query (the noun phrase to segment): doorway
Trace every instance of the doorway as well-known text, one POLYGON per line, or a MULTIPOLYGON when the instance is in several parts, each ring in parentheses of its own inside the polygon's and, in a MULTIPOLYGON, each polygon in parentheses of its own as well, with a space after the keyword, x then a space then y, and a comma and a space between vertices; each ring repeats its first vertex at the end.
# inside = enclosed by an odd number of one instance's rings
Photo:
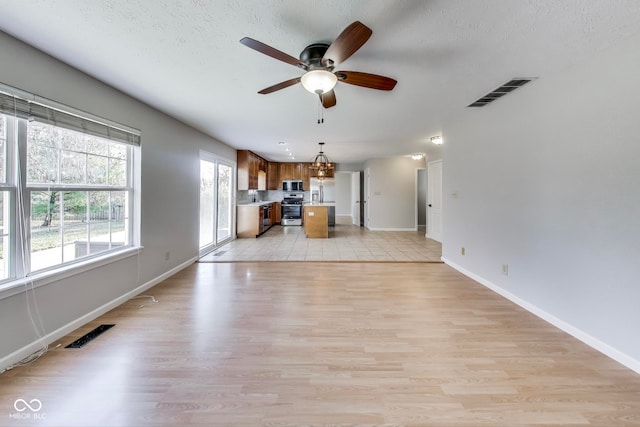
POLYGON ((359 226, 364 227, 365 210, 364 183, 364 171, 360 171, 359 174, 360 175, 359 182, 359 201, 360 199, 359 208, 359 226))
POLYGON ((361 198, 363 206, 361 209, 362 215, 361 223, 363 227, 369 229, 370 225, 370 197, 369 193, 370 189, 370 168, 365 168, 363 177, 364 179, 364 183, 362 189, 363 193, 361 198))
POLYGON ((200 158, 200 195, 199 218, 199 252, 201 257, 232 238, 235 220, 233 204, 235 165, 210 154, 202 152, 200 158))
POLYGON ((360 172, 351 172, 351 194, 352 224, 354 225, 361 226, 361 204, 361 185, 360 172))
POLYGON ((417 169, 417 183, 416 187, 417 191, 416 198, 417 211, 416 220, 416 227, 418 231, 427 235, 427 169, 417 169))
POLYGON ((428 162, 428 172, 427 183, 428 193, 427 198, 428 202, 427 207, 427 213, 428 217, 427 222, 427 237, 442 243, 442 160, 428 162))

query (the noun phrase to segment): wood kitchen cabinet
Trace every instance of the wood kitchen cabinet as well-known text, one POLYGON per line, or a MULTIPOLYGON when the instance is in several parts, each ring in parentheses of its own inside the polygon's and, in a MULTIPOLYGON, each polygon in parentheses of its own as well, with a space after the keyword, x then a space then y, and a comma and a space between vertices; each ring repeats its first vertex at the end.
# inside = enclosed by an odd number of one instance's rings
MULTIPOLYGON (((251 189, 260 190, 280 190, 282 180, 303 180, 303 187, 307 192, 310 188, 310 177, 316 177, 316 171, 311 168, 312 162, 270 162, 248 150, 238 150, 237 157, 238 190, 247 190, 251 189)), ((333 177, 333 170, 330 170, 326 177, 333 177)))
POLYGON ((279 190, 280 188, 281 179, 279 177, 279 163, 275 162, 268 162, 267 167, 267 190, 279 190))
POLYGON ((303 188, 308 191, 310 184, 311 169, 310 169, 311 163, 302 163, 284 162, 279 164, 279 181, 294 179, 294 180, 298 180, 298 179, 303 181, 303 188))
POLYGON ((329 238, 328 217, 328 207, 325 205, 304 205, 303 210, 303 227, 305 234, 308 238, 329 238))
POLYGON ((310 179, 311 171, 310 169, 311 163, 298 163, 297 169, 299 174, 299 180, 300 178, 303 182, 303 189, 307 191, 310 190, 310 179))
POLYGON ((267 175, 267 166, 268 162, 261 157, 248 150, 237 150, 237 180, 238 190, 267 190, 267 184, 266 179, 267 175))
POLYGON ((240 238, 256 237, 263 232, 262 210, 261 206, 251 205, 237 205, 237 237, 240 238))
POLYGON ((274 202, 273 205, 274 219, 273 224, 281 224, 281 220, 282 212, 281 203, 279 202, 274 202))
POLYGON ((237 150, 237 186, 238 190, 249 190, 249 177, 250 173, 249 156, 249 152, 246 150, 237 150))
POLYGON ((258 189, 259 160, 257 158, 251 151, 249 154, 249 171, 250 169, 249 178, 249 189, 258 189))
POLYGON ((260 157, 259 160, 259 168, 258 166, 259 171, 264 171, 265 173, 265 175, 268 171, 268 161, 260 157))
POLYGON ((273 225, 280 224, 281 220, 281 205, 279 202, 276 202, 272 203, 271 208, 269 212, 270 216, 270 225, 273 225))
POLYGON ((298 179, 297 163, 291 163, 288 162, 284 163, 279 163, 279 181, 294 179, 298 179))
POLYGON ((254 203, 246 205, 237 205, 237 220, 236 218, 237 228, 236 233, 238 238, 254 238, 265 232, 275 224, 276 214, 275 210, 276 206, 281 204, 274 202, 265 202, 261 203, 254 203))

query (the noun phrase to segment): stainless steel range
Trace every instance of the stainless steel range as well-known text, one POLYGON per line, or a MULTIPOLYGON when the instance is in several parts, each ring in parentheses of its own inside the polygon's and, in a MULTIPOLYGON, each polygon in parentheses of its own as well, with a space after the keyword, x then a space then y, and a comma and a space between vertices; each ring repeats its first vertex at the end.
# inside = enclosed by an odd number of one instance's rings
POLYGON ((304 192, 285 192, 283 195, 283 199, 281 203, 282 210, 281 221, 281 225, 286 226, 291 225, 295 225, 299 226, 302 225, 302 205, 304 197, 304 192))

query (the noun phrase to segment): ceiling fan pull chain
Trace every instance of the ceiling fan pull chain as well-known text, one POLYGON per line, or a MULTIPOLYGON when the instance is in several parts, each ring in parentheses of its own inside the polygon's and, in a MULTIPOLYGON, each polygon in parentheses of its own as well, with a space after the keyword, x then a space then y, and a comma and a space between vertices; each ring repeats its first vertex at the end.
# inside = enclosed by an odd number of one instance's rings
POLYGON ((323 109, 322 105, 321 98, 319 98, 318 103, 318 119, 317 123, 319 124, 323 124, 324 122, 324 118, 323 109))

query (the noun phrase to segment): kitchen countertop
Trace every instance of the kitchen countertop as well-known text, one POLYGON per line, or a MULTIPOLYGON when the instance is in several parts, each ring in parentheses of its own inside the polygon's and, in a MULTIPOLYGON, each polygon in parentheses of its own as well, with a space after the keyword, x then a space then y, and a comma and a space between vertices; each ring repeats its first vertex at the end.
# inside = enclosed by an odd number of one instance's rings
POLYGON ((317 202, 307 201, 302 203, 305 206, 326 206, 328 207, 335 206, 335 202, 317 202))
POLYGON ((270 204, 274 203, 278 203, 278 201, 258 201, 260 202, 243 203, 236 205, 239 206, 261 206, 270 204))

